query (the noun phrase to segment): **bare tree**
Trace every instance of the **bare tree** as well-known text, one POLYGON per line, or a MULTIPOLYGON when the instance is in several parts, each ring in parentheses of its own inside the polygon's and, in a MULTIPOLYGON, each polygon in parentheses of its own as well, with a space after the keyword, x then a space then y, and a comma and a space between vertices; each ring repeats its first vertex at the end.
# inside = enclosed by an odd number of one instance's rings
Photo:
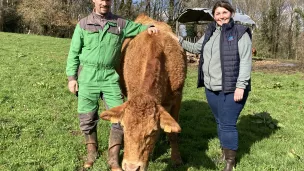
POLYGON ((150 16, 151 16, 151 1, 150 0, 146 0, 145 11, 146 14, 150 16))
POLYGON ((3 31, 3 21, 4 23, 3 14, 4 12, 3 11, 4 7, 3 9, 3 0, 0 0, 0 31, 3 31))
POLYGON ((125 5, 125 16, 131 16, 132 8, 132 0, 127 0, 126 4, 125 5))
POLYGON ((123 12, 125 4, 125 1, 123 0, 121 0, 119 7, 119 12, 123 12))

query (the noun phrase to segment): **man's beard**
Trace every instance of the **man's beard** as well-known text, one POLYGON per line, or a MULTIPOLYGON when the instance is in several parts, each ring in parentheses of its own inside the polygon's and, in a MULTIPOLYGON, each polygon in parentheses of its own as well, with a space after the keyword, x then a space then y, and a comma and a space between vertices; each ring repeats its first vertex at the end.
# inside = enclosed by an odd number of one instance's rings
POLYGON ((109 6, 106 6, 99 8, 98 13, 102 15, 105 15, 110 12, 110 7, 109 6), (106 12, 105 13, 105 11, 106 11, 106 12))

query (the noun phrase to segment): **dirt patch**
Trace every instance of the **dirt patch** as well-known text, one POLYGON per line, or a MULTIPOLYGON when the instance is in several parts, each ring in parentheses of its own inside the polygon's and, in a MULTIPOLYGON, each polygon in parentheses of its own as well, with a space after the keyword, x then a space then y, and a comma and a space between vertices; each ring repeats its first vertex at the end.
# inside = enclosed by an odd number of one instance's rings
MULTIPOLYGON (((298 72, 303 72, 304 74, 304 64, 300 62, 294 61, 275 60, 263 59, 255 59, 254 57, 253 62, 253 66, 252 70, 254 71, 271 72, 282 73, 286 73, 290 74, 298 72)), ((187 53, 187 61, 189 66, 197 66, 198 64, 199 59, 199 55, 194 55, 190 53, 187 53)))
POLYGON ((273 72, 286 73, 290 74, 298 72, 304 72, 304 68, 302 63, 294 61, 273 60, 255 59, 253 59, 253 71, 273 72))

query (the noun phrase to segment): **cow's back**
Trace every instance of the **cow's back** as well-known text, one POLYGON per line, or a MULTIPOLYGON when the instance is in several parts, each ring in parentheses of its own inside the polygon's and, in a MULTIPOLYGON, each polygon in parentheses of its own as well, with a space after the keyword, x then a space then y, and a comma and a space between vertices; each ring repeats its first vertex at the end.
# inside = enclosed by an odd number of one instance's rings
POLYGON ((126 48, 124 59, 124 77, 128 94, 128 98, 132 98, 133 95, 140 93, 148 93, 152 94, 161 102, 162 102, 172 95, 177 93, 181 93, 186 74, 186 58, 182 48, 167 32, 161 30, 157 35, 150 35, 146 32, 142 32, 129 42, 126 48))

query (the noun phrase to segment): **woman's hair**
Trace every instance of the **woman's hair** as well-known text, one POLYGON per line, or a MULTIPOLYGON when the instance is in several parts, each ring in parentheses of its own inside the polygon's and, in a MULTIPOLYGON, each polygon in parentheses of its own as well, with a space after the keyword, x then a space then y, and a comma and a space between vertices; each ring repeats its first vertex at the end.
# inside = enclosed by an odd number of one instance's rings
POLYGON ((226 9, 232 13, 235 13, 235 11, 231 4, 227 1, 225 0, 220 0, 216 2, 212 10, 212 14, 214 15, 215 11, 218 7, 221 7, 226 9))

